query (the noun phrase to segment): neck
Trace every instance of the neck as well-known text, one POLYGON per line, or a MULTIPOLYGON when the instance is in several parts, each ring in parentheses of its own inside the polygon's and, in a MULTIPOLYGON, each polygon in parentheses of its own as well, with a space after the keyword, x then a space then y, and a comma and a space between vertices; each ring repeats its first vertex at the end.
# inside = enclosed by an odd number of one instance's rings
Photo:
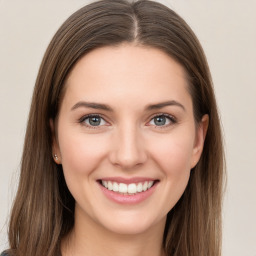
POLYGON ((73 229, 67 237, 63 239, 61 247, 63 256, 89 256, 93 255, 102 256, 118 256, 122 255, 129 256, 139 256, 143 255, 152 256, 164 256, 162 241, 165 223, 165 220, 163 220, 142 233, 136 234, 118 234, 104 228, 93 221, 84 220, 82 221, 75 217, 75 224, 73 229))

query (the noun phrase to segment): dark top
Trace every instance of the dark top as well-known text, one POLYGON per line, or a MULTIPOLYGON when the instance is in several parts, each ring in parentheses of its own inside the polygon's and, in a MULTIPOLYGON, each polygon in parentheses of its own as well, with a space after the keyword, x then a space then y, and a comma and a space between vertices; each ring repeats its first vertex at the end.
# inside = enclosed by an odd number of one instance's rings
POLYGON ((0 255, 1 256, 8 256, 8 254, 4 252, 3 251, 0 255))

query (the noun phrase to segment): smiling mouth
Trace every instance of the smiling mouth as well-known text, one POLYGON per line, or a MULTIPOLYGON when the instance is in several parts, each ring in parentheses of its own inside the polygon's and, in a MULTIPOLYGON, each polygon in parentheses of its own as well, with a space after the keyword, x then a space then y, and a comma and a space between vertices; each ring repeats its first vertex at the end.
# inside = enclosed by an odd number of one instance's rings
POLYGON ((153 187, 157 182, 160 182, 157 180, 152 180, 135 183, 130 183, 128 184, 115 182, 113 181, 99 180, 99 183, 108 190, 111 191, 122 194, 123 195, 135 195, 146 191, 153 187))

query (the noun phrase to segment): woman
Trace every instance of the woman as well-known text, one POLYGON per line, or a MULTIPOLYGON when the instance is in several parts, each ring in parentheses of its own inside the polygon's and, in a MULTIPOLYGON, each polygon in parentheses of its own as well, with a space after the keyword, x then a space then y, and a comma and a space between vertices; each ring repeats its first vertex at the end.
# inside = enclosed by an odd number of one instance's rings
POLYGON ((124 0, 109 0, 92 3, 73 14, 59 29, 49 45, 40 68, 34 91, 25 140, 19 187, 12 212, 9 230, 10 249, 6 251, 7 255, 45 255, 49 256, 58 255, 162 255, 217 256, 221 254, 221 214, 223 171, 223 151, 220 124, 208 65, 200 44, 188 25, 173 11, 156 2, 141 0, 131 3, 124 0))

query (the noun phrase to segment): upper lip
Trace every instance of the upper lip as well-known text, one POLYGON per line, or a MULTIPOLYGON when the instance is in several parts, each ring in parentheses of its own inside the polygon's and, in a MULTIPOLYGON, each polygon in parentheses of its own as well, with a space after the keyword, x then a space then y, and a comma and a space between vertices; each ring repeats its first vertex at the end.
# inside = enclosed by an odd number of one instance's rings
POLYGON ((106 181, 110 181, 114 182, 127 184, 136 183, 144 182, 149 181, 154 181, 158 180, 153 178, 147 177, 133 177, 129 178, 119 177, 105 177, 98 180, 103 181, 101 180, 106 181))

